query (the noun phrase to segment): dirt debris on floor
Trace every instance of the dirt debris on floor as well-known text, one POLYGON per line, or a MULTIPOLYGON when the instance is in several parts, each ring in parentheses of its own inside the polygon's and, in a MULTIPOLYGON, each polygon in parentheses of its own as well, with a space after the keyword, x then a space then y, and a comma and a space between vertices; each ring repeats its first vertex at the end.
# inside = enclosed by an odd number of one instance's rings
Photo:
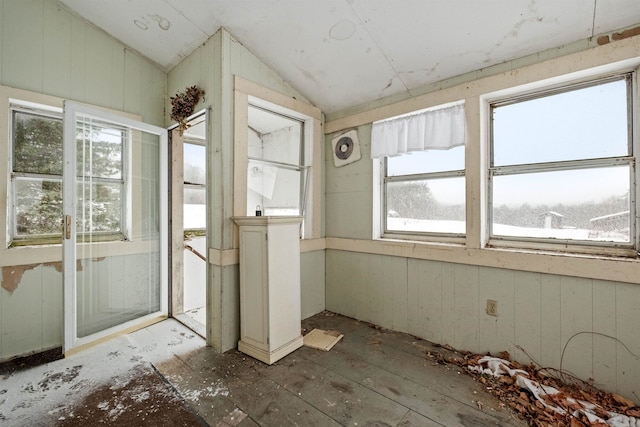
POLYGON ((140 426, 145 425, 161 427, 198 426, 204 426, 208 425, 158 373, 151 365, 142 363, 135 367, 127 376, 113 378, 109 383, 95 388, 82 400, 71 406, 63 404, 49 411, 48 419, 43 420, 46 425, 62 427, 83 427, 89 425, 105 425, 140 426))
POLYGON ((534 364, 524 365, 511 360, 508 352, 502 352, 499 357, 457 351, 448 346, 441 346, 443 352, 427 351, 427 356, 441 364, 458 366, 484 386, 485 390, 498 398, 505 406, 510 408, 531 426, 540 427, 554 426, 561 427, 640 427, 640 408, 631 400, 619 395, 601 390, 565 372, 555 369, 538 367, 534 364))
POLYGON ((184 328, 173 320, 168 320, 130 334, 117 337, 101 345, 97 345, 63 359, 55 360, 38 366, 10 363, 0 373, 0 424, 4 427, 74 425, 179 425, 180 419, 190 420, 192 425, 200 425, 199 417, 189 418, 190 404, 154 369, 155 365, 166 359, 190 352, 205 345, 204 340, 184 328), (120 422, 131 416, 154 420, 155 409, 160 409, 157 422, 120 422), (173 424, 162 424, 159 418, 167 418, 173 420, 173 424), (145 381, 149 381, 148 395, 141 387, 145 381), (181 415, 174 419, 170 417, 173 413, 181 415), (170 413, 164 410, 171 407, 170 413))

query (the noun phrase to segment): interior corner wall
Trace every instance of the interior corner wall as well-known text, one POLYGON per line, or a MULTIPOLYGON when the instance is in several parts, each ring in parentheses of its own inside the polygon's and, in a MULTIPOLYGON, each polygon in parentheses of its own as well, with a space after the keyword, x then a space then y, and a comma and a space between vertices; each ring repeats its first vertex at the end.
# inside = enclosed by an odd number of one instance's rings
MULTIPOLYGON (((0 95, 8 105, 7 98, 29 97, 29 101, 60 107, 65 99, 133 114, 142 118, 144 122, 160 126, 164 125, 164 99, 166 91, 166 74, 156 66, 102 31, 80 19, 57 0, 32 0, 26 1, 0 0, 0 95)), ((57 245, 10 248, 0 247, 0 276, 2 283, 0 290, 0 361, 63 346, 63 316, 62 247, 57 245)), ((7 105, 1 105, 0 112, 3 118, 0 128, 0 163, 8 165, 9 144, 7 105)), ((0 215, 5 215, 9 182, 5 177, 0 188, 0 215)), ((8 178, 6 167, 0 166, 1 174, 8 178)))
POLYGON ((164 99, 166 79, 165 73, 156 66, 99 29, 75 16, 66 7, 56 0, 36 0, 24 1, 0 0, 0 19, 2 31, 0 31, 0 84, 129 113, 140 115, 144 122, 159 126, 164 125, 164 99))
MULTIPOLYGON (((640 318, 640 260, 603 258, 488 249, 482 247, 379 240, 373 239, 373 192, 373 162, 370 158, 371 122, 410 111, 464 98, 467 106, 467 133, 472 136, 467 142, 467 179, 472 176, 467 191, 481 191, 481 120, 479 114, 482 94, 539 81, 595 68, 602 72, 615 62, 631 67, 640 63, 640 36, 520 67, 518 61, 501 65, 507 71, 474 80, 464 78, 444 89, 436 88, 405 103, 392 103, 382 108, 379 101, 358 109, 365 112, 326 122, 326 146, 340 129, 357 127, 363 159, 343 167, 334 167, 330 150, 325 157, 326 219, 326 309, 462 350, 496 354, 506 349, 515 360, 568 371, 580 378, 640 402, 640 336, 637 332, 640 318), (498 317, 489 316, 485 311, 487 299, 498 300, 498 317)), ((481 205, 469 207, 472 219, 480 217, 481 205)))
MULTIPOLYGON (((239 336, 239 273, 237 259, 233 257, 235 225, 232 220, 234 191, 233 172, 234 137, 234 76, 239 76, 277 92, 304 100, 304 96, 294 89, 224 29, 220 29, 216 34, 168 73, 167 94, 171 96, 194 84, 205 90, 205 100, 195 108, 211 108, 207 154, 208 186, 209 190, 207 227, 208 251, 221 256, 209 257, 207 295, 208 329, 206 342, 220 352, 236 347, 239 336)), ((302 299, 307 312, 324 309, 324 261, 321 278, 306 279, 302 299)), ((302 259, 324 260, 324 252, 320 255, 303 254, 302 259)), ((170 104, 167 100, 167 126, 169 122, 170 104)), ((315 264, 303 263, 316 273, 315 264)), ((306 277, 304 268, 301 276, 306 277)))

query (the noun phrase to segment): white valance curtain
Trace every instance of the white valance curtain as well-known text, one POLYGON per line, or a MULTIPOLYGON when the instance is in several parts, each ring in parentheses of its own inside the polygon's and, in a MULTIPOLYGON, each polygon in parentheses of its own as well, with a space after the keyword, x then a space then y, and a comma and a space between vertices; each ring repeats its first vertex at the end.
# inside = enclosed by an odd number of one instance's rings
POLYGON ((428 110, 415 114, 373 123, 371 141, 371 158, 375 159, 387 156, 395 156, 413 151, 422 151, 432 149, 445 150, 465 144, 465 123, 464 104, 458 104, 444 108, 428 110))

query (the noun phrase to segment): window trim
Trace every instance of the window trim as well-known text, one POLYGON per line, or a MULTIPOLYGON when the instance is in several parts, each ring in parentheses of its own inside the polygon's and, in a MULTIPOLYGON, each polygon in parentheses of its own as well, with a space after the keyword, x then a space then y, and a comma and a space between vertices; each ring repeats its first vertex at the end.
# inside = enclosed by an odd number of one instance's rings
MULTIPOLYGON (((249 104, 263 106, 269 109, 275 107, 275 111, 281 112, 304 121, 305 153, 305 165, 309 166, 307 174, 307 193, 304 211, 304 222, 303 239, 316 239, 321 238, 323 205, 322 184, 323 180, 322 173, 324 160, 322 143, 323 139, 323 115, 318 108, 296 98, 277 92, 235 75, 234 82, 234 148, 232 157, 233 165, 233 206, 232 215, 228 218, 235 216, 246 216, 247 204, 247 180, 248 146, 247 120, 249 104)), ((223 236, 223 240, 227 238, 233 238, 232 233, 223 236)))
POLYGON ((638 111, 638 68, 613 71, 606 74, 594 75, 576 80, 568 80, 548 86, 540 86, 538 81, 533 90, 522 92, 509 91, 498 97, 481 96, 480 100, 484 103, 487 113, 484 122, 487 127, 487 158, 485 187, 487 196, 485 209, 486 213, 486 248, 497 248, 546 251, 555 252, 568 252, 578 254, 631 257, 636 257, 640 254, 639 211, 637 204, 640 196, 640 183, 638 161, 638 126, 640 122, 633 112, 638 111), (583 170, 618 165, 628 165, 630 170, 629 184, 630 226, 629 243, 563 239, 493 235, 493 194, 492 185, 494 176, 503 176, 527 173, 575 170, 583 170), (578 160, 558 161, 524 164, 493 166, 493 108, 541 98, 608 83, 625 79, 627 87, 627 111, 628 155, 603 158, 593 158, 578 160))
MULTIPOLYGON (((462 245, 466 243, 468 233, 467 214, 467 192, 464 193, 465 215, 465 231, 461 233, 440 232, 432 231, 423 232, 412 230, 407 231, 397 230, 389 230, 387 223, 388 216, 387 199, 387 183, 394 182, 414 182, 429 179, 458 178, 462 177, 466 188, 467 172, 467 164, 466 160, 467 148, 465 142, 463 156, 464 169, 459 169, 388 176, 388 156, 383 156, 378 159, 373 159, 373 181, 378 190, 374 191, 373 204, 373 239, 381 239, 414 241, 457 244, 462 245)), ((458 105, 463 105, 466 112, 466 100, 458 100, 449 102, 417 109, 400 115, 379 120, 384 121, 396 119, 421 113, 430 110, 436 111, 458 105)), ((410 155, 411 151, 403 154, 397 157, 410 155)), ((457 145, 450 148, 458 148, 461 146, 457 145)), ((418 152, 431 151, 427 149, 418 152)))
MULTIPOLYGON (((263 102, 256 102, 255 98, 250 97, 248 107, 257 109, 269 114, 271 114, 296 122, 300 127, 299 152, 298 163, 296 164, 277 161, 260 158, 248 155, 247 158, 249 162, 252 161, 266 165, 270 165, 279 169, 283 169, 298 172, 300 173, 299 194, 299 216, 303 216, 303 228, 307 201, 306 199, 311 165, 307 164, 306 147, 306 125, 308 121, 298 116, 288 114, 280 108, 273 108, 265 106, 263 102)), ((265 206, 262 206, 263 214, 266 214, 265 206)))

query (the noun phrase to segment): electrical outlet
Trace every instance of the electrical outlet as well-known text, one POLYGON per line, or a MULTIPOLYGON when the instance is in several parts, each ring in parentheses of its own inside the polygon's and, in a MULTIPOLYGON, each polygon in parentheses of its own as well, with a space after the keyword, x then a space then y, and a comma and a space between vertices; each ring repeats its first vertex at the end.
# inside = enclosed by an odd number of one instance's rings
POLYGON ((486 313, 489 315, 497 317, 498 315, 498 309, 497 302, 498 301, 489 299, 487 300, 486 309, 486 313))

